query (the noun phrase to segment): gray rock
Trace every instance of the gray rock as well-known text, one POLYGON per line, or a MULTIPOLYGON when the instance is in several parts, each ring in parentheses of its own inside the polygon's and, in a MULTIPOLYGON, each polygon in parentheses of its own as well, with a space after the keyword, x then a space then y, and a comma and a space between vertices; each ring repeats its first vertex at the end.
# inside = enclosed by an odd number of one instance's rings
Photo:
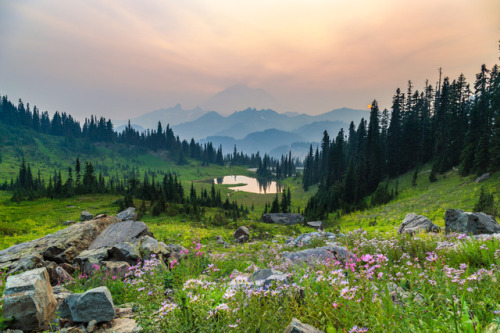
POLYGON ((302 234, 298 236, 294 241, 293 239, 293 246, 297 246, 301 243, 304 245, 310 245, 313 238, 321 238, 330 240, 334 240, 336 239, 336 235, 332 233, 326 232, 312 232, 310 233, 302 234))
POLYGON ((170 251, 163 245, 155 239, 149 236, 144 236, 140 238, 140 246, 139 244, 140 249, 143 259, 147 259, 151 257, 152 254, 155 254, 160 260, 164 260, 170 258, 170 251))
POLYGON ((55 318, 57 302, 54 297, 48 274, 45 268, 34 269, 18 275, 12 275, 7 278, 4 296, 3 317, 8 318, 15 317, 14 321, 9 327, 26 331, 43 329, 47 328, 53 318, 55 318))
POLYGON ((405 233, 414 234, 420 232, 439 232, 440 228, 434 224, 432 222, 430 219, 422 215, 417 215, 413 213, 408 213, 405 217, 400 226, 398 230, 399 234, 405 233))
POLYGON ((345 247, 334 244, 331 244, 327 246, 310 249, 306 249, 301 251, 295 252, 283 252, 282 255, 285 259, 291 260, 295 264, 303 264, 301 263, 313 264, 319 261, 323 261, 327 259, 336 260, 341 262, 345 262, 349 260, 349 258, 353 258, 352 253, 345 247))
POLYGON ((500 233, 500 226, 493 216, 488 215, 481 212, 477 213, 467 212, 457 209, 448 209, 445 214, 445 227, 447 233, 452 232, 471 234, 477 235, 478 234, 489 234, 500 233))
POLYGON ((112 275, 116 275, 123 276, 127 272, 130 267, 131 266, 127 263, 129 262, 121 261, 103 261, 101 264, 103 270, 107 271, 108 272, 112 275))
POLYGON ((147 226, 144 222, 138 221, 124 221, 126 222, 121 222, 111 225, 104 230, 90 246, 89 249, 95 249, 108 247, 110 248, 116 244, 123 242, 129 242, 133 241, 141 236, 152 236, 147 226))
POLYGON ((243 243, 248 242, 249 238, 247 235, 243 235, 241 236, 237 239, 237 243, 243 243))
POLYGON ((480 176, 475 179, 475 183, 479 183, 486 180, 490 178, 490 173, 484 173, 484 174, 480 176))
POLYGON ((137 215, 136 210, 134 207, 128 207, 127 209, 117 214, 116 217, 122 220, 122 221, 131 220, 135 221, 137 219, 137 215))
POLYGON ((233 238, 237 241, 241 238, 239 237, 245 236, 247 237, 247 241, 250 235, 250 232, 248 228, 243 226, 239 228, 233 233, 233 238))
POLYGON ((76 256, 82 251, 88 248, 89 246, 102 231, 111 224, 118 220, 114 217, 108 217, 96 221, 94 220, 72 225, 57 232, 35 240, 15 245, 7 249, 0 251, 0 269, 4 269, 7 273, 20 272, 31 269, 38 265, 43 264, 43 261, 54 261, 57 263, 71 263, 76 256))
POLYGON ((257 285, 268 286, 275 282, 284 283, 288 282, 289 276, 285 274, 280 271, 272 269, 262 269, 252 274, 248 277, 248 281, 256 284, 257 285))
POLYGON ((142 258, 141 255, 138 242, 130 243, 132 242, 121 242, 114 245, 109 251, 110 256, 114 258, 119 261, 127 261, 130 265, 134 265, 142 258))
POLYGON ((67 226, 71 225, 75 223, 77 223, 73 220, 67 220, 69 221, 65 221, 63 224, 67 226))
POLYGON ((294 318, 293 318, 289 325, 286 327, 283 333, 324 333, 324 332, 317 329, 310 325, 301 323, 298 319, 294 318))
POLYGON ((81 252, 74 260, 75 263, 80 266, 85 273, 90 275, 92 273, 97 269, 93 267, 95 265, 100 266, 101 263, 109 258, 108 252, 108 248, 100 248, 98 249, 86 250, 81 252))
POLYGON ((81 221, 88 221, 92 220, 94 216, 93 215, 92 213, 86 211, 82 211, 81 214, 81 218, 80 216, 81 221))
POLYGON ((91 333, 95 331, 96 329, 97 321, 93 319, 93 320, 90 321, 87 326, 86 331, 89 333, 91 333))
POLYGON ((304 218, 301 214, 293 213, 273 213, 269 214, 264 214, 261 218, 263 222, 268 223, 273 223, 283 225, 293 225, 298 223, 302 223, 304 222, 304 218))
POLYGON ((320 230, 323 230, 324 228, 323 222, 321 221, 309 221, 311 222, 306 222, 306 225, 313 228, 320 230))
POLYGON ((114 319, 115 313, 112 297, 109 291, 106 287, 99 287, 89 290, 82 294, 73 294, 66 297, 58 310, 60 317, 74 322, 83 323, 88 323, 93 320, 97 322, 108 322, 114 319))

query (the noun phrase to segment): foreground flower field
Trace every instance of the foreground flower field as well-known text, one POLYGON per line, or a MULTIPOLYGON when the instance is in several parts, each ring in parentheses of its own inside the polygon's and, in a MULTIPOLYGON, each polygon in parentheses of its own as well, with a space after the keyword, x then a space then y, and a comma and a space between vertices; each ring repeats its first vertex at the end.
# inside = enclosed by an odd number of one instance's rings
POLYGON ((500 239, 491 236, 476 238, 465 235, 422 234, 414 236, 356 230, 336 237, 335 242, 349 249, 353 256, 298 264, 284 258, 284 251, 297 251, 325 245, 325 240, 315 239, 308 245, 293 246, 285 243, 285 238, 276 238, 271 242, 257 242, 225 248, 216 244, 201 244, 195 240, 179 260, 171 260, 168 267, 155 257, 139 263, 127 272, 110 274, 96 266, 91 276, 79 275, 74 282, 65 285, 71 291, 81 291, 101 285, 107 286, 113 295, 115 304, 134 303, 136 318, 145 332, 282 332, 293 317, 326 332, 494 332, 500 328, 500 239), (283 278, 267 283, 252 282, 252 277, 263 269, 273 269, 282 273, 283 278))

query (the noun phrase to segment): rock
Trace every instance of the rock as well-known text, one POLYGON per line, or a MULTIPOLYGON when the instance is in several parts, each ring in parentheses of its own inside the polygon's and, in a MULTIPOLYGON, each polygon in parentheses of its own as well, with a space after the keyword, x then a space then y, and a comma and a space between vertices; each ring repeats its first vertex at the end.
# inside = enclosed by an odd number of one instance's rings
POLYGON ((122 220, 123 221, 131 220, 135 221, 136 220, 138 215, 137 216, 136 209, 133 207, 128 207, 127 209, 117 214, 116 217, 122 220))
POLYGON ((100 214, 94 217, 95 220, 101 219, 107 217, 107 214, 100 214))
POLYGON ((130 266, 128 262, 122 261, 105 261, 101 263, 102 267, 102 269, 108 272, 112 275, 123 276, 129 270, 130 266))
POLYGON ((10 276, 7 278, 4 295, 5 295, 3 310, 3 317, 8 318, 15 317, 14 321, 9 327, 26 331, 48 328, 51 320, 55 318, 55 312, 57 303, 54 297, 48 274, 46 268, 39 268, 22 273, 22 274, 10 276))
POLYGON ((301 323, 298 319, 294 318, 293 318, 289 325, 286 327, 283 333, 324 333, 324 332, 317 329, 310 325, 301 323))
POLYGON ((250 234, 249 228, 243 226, 239 228, 233 233, 233 236, 234 240, 238 241, 241 238, 239 237, 246 236, 248 241, 250 234))
POLYGON ((74 260, 75 263, 79 265, 84 272, 89 275, 97 270, 100 270, 100 264, 109 258, 108 249, 104 248, 97 249, 87 250, 81 252, 74 260))
POLYGON ((0 251, 0 269, 4 269, 8 273, 19 272, 31 269, 38 265, 43 264, 42 261, 53 261, 59 264, 66 262, 70 264, 77 255, 88 247, 104 229, 118 220, 114 217, 107 217, 107 218, 79 223, 72 225, 57 232, 38 239, 16 245, 4 250, 0 251))
POLYGON ((57 285, 53 287, 53 293, 54 297, 57 302, 57 307, 59 307, 62 303, 66 297, 67 297, 73 293, 71 292, 64 287, 60 285, 57 285))
POLYGON ((490 178, 490 173, 485 173, 475 179, 475 183, 479 183, 486 180, 490 178))
POLYGON ((163 245, 155 239, 149 236, 144 236, 140 238, 140 243, 139 248, 143 259, 149 259, 153 253, 154 254, 157 255, 158 259, 163 260, 167 260, 170 256, 170 251, 163 245))
POLYGON ((67 273, 71 275, 74 274, 77 268, 77 267, 67 263, 63 263, 59 265, 62 269, 64 269, 67 273))
POLYGON ((67 319, 73 322, 83 323, 87 323, 94 320, 98 323, 103 322, 109 322, 115 318, 115 312, 112 297, 109 291, 106 287, 99 287, 87 291, 82 294, 72 294, 65 299, 58 310, 60 317, 67 319))
POLYGON ((269 214, 264 214, 261 218, 263 222, 268 223, 272 223, 284 225, 293 225, 298 223, 302 223, 304 222, 304 218, 301 214, 293 213, 273 213, 269 214))
POLYGON ((97 321, 93 319, 93 320, 90 321, 87 326, 86 331, 89 333, 91 333, 95 331, 96 329, 97 321))
POLYGON ((300 264, 304 263, 310 264, 314 264, 315 262, 327 260, 328 258, 332 260, 337 260, 341 262, 345 262, 354 257, 353 256, 352 253, 345 247, 333 244, 327 246, 304 250, 296 252, 283 252, 282 255, 285 259, 291 260, 295 264, 300 264))
POLYGON ((169 258, 173 258, 178 259, 184 257, 188 252, 188 250, 182 246, 180 245, 172 244, 166 245, 165 243, 161 242, 159 244, 166 248, 169 252, 170 253, 169 258))
POLYGON ((120 261, 127 261, 130 265, 134 265, 142 258, 140 251, 138 242, 130 243, 132 242, 121 242, 114 245, 109 251, 110 256, 120 261))
POLYGON ((405 217, 400 226, 398 230, 399 234, 405 233, 414 234, 420 232, 439 232, 440 228, 434 224, 432 222, 430 219, 422 215, 417 215, 413 213, 408 213, 405 217))
POLYGON ((243 235, 241 236, 237 239, 237 243, 243 243, 248 242, 249 239, 247 235, 243 235))
POLYGON ((324 229, 324 225, 323 225, 322 221, 313 221, 309 222, 306 222, 306 225, 313 228, 320 230, 322 230, 324 229))
POLYGON ((67 282, 71 280, 73 280, 72 276, 70 275, 62 268, 54 262, 49 262, 45 267, 47 270, 49 277, 51 285, 54 285, 67 282))
POLYGON ((133 241, 137 239, 141 236, 152 236, 147 226, 144 222, 138 221, 126 221, 113 224, 106 228, 94 241, 89 248, 89 250, 109 247, 109 248, 121 242, 129 242, 133 241))
POLYGON ((487 215, 481 212, 476 213, 468 212, 464 212, 458 209, 448 209, 445 214, 445 227, 447 233, 452 232, 471 234, 477 235, 478 234, 489 234, 500 233, 500 226, 493 216, 487 215))
POLYGON ((63 224, 67 226, 71 225, 75 223, 77 223, 73 220, 67 220, 69 221, 65 221, 63 224))
POLYGON ((81 214, 81 218, 80 216, 81 221, 89 221, 93 219, 93 214, 89 212, 85 211, 82 211, 81 214))
POLYGON ((276 270, 272 269, 262 269, 252 274, 248 277, 248 281, 254 283, 258 285, 268 286, 276 282, 284 283, 288 281, 288 275, 276 270))
POLYGON ((295 246, 299 246, 301 242, 302 244, 303 245, 310 245, 313 238, 322 238, 332 240, 336 239, 337 236, 335 234, 327 232, 312 232, 310 233, 303 234, 297 237, 293 242, 294 247, 295 246))

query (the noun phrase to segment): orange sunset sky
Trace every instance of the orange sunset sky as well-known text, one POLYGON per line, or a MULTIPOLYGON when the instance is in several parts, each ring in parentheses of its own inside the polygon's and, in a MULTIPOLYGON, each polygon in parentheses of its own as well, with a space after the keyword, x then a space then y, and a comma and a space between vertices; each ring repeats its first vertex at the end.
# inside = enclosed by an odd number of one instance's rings
POLYGON ((389 107, 395 89, 399 87, 406 92, 407 80, 413 80, 416 89, 421 89, 427 78, 433 85, 438 77, 438 68, 442 66, 444 75, 455 78, 462 72, 471 84, 482 63, 490 67, 499 62, 500 16, 500 0, 423 0, 419 1, 387 0, 174 0, 155 1, 105 0, 66 1, 53 0, 1 0, 0 5, 0 94, 16 102, 20 98, 50 112, 57 110, 68 112, 80 119, 93 113, 119 120, 180 103, 186 108, 194 108, 213 95, 232 85, 241 84, 266 90, 284 106, 279 112, 290 111, 318 114, 343 106, 364 109, 376 98, 381 108, 389 107))

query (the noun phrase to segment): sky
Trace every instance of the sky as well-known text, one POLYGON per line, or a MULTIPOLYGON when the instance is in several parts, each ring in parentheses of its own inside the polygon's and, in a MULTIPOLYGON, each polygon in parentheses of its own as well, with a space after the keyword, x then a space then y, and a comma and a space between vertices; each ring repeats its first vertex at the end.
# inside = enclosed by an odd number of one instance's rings
POLYGON ((284 106, 280 112, 291 111, 317 115, 341 107, 364 109, 376 98, 381 108, 390 108, 393 94, 398 87, 405 91, 409 79, 417 89, 422 89, 427 78, 432 85, 438 80, 438 67, 452 79, 463 73, 471 84, 483 63, 490 67, 499 62, 500 18, 500 0, 428 0, 412 1, 390 0, 167 0, 160 1, 149 0, 0 0, 0 94, 16 102, 20 98, 43 110, 68 112, 80 120, 92 114, 118 119, 125 119, 180 103, 187 109, 196 107, 218 92, 237 84, 265 90, 284 106))

